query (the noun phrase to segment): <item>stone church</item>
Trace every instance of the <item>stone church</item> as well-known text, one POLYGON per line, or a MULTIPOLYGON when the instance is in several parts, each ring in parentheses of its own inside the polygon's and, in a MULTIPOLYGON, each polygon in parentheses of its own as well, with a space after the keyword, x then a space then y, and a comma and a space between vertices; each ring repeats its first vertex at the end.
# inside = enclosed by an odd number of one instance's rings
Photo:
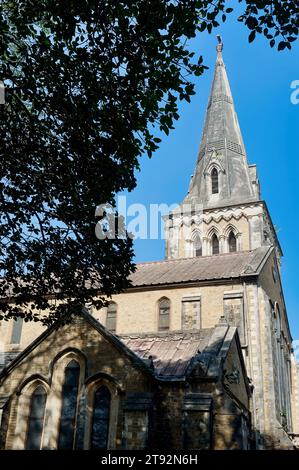
POLYGON ((98 311, 83 308, 81 315, 70 325, 52 325, 48 330, 39 325, 19 321, 2 322, 0 326, 0 340, 3 346, 0 377, 0 444, 2 449, 193 449, 294 449, 299 435, 299 371, 292 350, 292 342, 280 275, 282 250, 266 204, 261 197, 256 166, 248 163, 224 62, 221 42, 217 47, 217 60, 198 157, 186 198, 178 208, 165 217, 166 243, 166 260, 139 264, 131 279, 131 287, 113 298, 107 307, 98 311))

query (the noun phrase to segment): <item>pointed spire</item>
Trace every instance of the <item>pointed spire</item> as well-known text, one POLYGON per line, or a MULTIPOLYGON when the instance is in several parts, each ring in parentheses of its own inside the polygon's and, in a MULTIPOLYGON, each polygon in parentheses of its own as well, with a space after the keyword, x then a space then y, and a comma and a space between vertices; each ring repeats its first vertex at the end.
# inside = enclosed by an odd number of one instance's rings
POLYGON ((247 158, 230 87, 222 55, 223 47, 222 37, 217 36, 218 42, 216 49, 217 56, 213 81, 205 119, 204 127, 195 172, 190 183, 189 193, 186 199, 189 202, 199 203, 209 207, 214 207, 251 201, 259 198, 255 172, 255 168, 248 166, 247 158), (219 192, 215 194, 212 190, 211 173, 215 167, 219 175, 219 192))

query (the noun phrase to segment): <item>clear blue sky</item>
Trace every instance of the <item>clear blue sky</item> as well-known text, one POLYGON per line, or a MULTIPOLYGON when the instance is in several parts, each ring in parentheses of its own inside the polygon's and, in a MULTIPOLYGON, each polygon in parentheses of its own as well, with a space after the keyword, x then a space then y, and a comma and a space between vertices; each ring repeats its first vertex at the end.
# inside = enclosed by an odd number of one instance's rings
MULTIPOLYGON (((147 206, 153 203, 180 203, 187 192, 190 176, 193 172, 197 155, 216 56, 216 34, 220 33, 223 37, 224 47, 223 55, 227 70, 249 161, 257 164, 263 199, 267 202, 273 222, 278 229, 278 234, 284 253, 282 261, 282 273, 287 307, 293 339, 299 339, 299 296, 298 275, 299 257, 298 242, 299 224, 298 220, 299 168, 299 142, 298 138, 299 122, 299 105, 293 105, 290 100, 291 90, 290 85, 293 80, 299 80, 299 45, 297 40, 291 51, 278 52, 270 47, 266 39, 260 35, 252 44, 248 43, 248 30, 232 16, 211 35, 202 34, 189 45, 199 55, 203 55, 205 64, 210 68, 202 76, 196 79, 196 93, 190 104, 180 104, 180 120, 175 124, 175 128, 168 137, 164 137, 160 148, 150 160, 144 156, 141 160, 141 171, 137 173, 137 188, 128 195, 128 204, 141 203, 147 206)), ((164 240, 135 240, 136 262, 164 259, 164 240)))

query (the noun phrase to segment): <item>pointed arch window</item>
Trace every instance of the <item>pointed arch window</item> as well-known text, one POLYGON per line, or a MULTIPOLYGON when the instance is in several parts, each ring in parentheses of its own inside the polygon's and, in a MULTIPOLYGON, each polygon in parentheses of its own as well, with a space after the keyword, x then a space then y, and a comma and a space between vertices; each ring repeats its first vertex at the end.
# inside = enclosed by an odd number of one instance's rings
POLYGON ((229 235, 228 242, 229 248, 229 252, 236 252, 237 250, 237 242, 235 234, 231 231, 229 235))
POLYGON ((197 257, 202 256, 202 245, 200 235, 197 233, 194 238, 193 244, 194 248, 194 255, 197 257))
POLYGON ((94 396, 93 415, 92 420, 91 443, 90 448, 96 450, 102 450, 107 449, 108 443, 109 422, 110 414, 111 394, 109 390, 106 386, 103 385, 96 389, 94 396))
POLYGON ((218 170, 215 168, 213 168, 211 174, 212 193, 212 194, 216 194, 219 193, 219 177, 218 170))
POLYGON ((28 424, 25 450, 40 450, 41 446, 43 429, 44 423, 45 409, 47 397, 47 394, 45 389, 42 385, 38 385, 34 391, 31 397, 30 406, 30 411, 28 420, 28 424))
POLYGON ((169 299, 164 297, 159 300, 159 314, 158 327, 159 331, 162 331, 169 330, 170 316, 170 301, 169 299))
POLYGON ((77 418, 79 378, 80 374, 80 365, 74 360, 72 360, 65 369, 65 376, 62 391, 62 405, 60 422, 59 435, 58 449, 67 450, 72 450, 74 447, 75 436, 76 418, 77 418))
POLYGON ((215 233, 212 237, 212 253, 213 255, 218 254, 219 254, 219 242, 218 238, 216 234, 215 233))
POLYGON ((117 310, 117 304, 114 302, 110 302, 107 308, 106 327, 110 332, 115 333, 116 331, 117 310))

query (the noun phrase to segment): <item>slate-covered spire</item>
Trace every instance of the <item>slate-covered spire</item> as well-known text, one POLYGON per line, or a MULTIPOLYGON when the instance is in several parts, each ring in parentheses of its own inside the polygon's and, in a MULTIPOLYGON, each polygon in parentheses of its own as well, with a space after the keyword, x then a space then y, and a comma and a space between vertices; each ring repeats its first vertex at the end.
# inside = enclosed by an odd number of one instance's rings
POLYGON ((217 56, 214 77, 211 90, 199 152, 194 175, 191 179, 189 190, 185 202, 201 203, 205 207, 215 207, 259 200, 259 192, 255 166, 249 166, 247 160, 245 149, 234 105, 231 91, 222 55, 223 45, 221 39, 218 35, 217 56), (216 178, 218 173, 218 192, 212 189, 212 174, 216 178))

